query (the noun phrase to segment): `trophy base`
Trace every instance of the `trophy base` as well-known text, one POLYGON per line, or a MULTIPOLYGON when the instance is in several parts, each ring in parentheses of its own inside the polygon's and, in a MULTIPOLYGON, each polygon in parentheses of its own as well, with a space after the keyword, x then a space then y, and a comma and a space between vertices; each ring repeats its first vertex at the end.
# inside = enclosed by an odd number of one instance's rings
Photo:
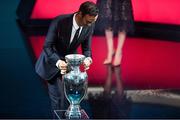
POLYGON ((66 110, 54 110, 55 116, 56 114, 57 119, 89 119, 89 117, 86 112, 82 109, 81 108, 80 113, 82 115, 78 116, 69 116, 67 113, 69 112, 66 110))

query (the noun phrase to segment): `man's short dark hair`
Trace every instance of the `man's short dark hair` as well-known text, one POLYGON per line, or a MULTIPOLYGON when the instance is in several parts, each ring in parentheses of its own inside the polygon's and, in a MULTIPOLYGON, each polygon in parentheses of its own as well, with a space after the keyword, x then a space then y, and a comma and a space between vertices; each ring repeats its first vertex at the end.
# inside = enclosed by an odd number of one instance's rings
POLYGON ((98 15, 99 10, 98 9, 95 3, 94 3, 90 1, 87 1, 85 2, 80 5, 79 12, 83 12, 82 13, 83 16, 87 14, 90 14, 88 15, 94 16, 98 15))

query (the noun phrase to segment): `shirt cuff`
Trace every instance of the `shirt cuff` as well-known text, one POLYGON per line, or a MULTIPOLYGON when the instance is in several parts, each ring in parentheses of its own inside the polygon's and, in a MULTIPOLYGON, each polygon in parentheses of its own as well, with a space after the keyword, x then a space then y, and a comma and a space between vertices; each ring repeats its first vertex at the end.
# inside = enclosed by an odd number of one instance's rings
POLYGON ((56 67, 59 68, 59 63, 60 65, 61 60, 58 60, 56 63, 56 67))

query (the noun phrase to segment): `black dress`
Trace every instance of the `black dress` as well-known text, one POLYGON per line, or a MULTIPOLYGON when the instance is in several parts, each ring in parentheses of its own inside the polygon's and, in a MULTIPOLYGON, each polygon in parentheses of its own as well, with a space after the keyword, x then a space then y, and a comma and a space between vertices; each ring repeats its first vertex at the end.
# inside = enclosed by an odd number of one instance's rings
POLYGON ((97 23, 99 28, 100 26, 101 30, 103 29, 113 29, 111 30, 115 33, 123 31, 127 32, 131 32, 131 34, 134 30, 134 24, 133 13, 131 0, 97 0, 97 5, 99 9, 99 17, 97 23))

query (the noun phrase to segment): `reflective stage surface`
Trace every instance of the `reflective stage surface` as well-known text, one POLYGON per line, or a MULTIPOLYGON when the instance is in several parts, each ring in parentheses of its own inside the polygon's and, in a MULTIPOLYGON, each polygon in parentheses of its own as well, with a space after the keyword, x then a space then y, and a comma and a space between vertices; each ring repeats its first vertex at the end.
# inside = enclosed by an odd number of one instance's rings
MULTIPOLYGON (((88 92, 88 94, 84 100, 82 101, 81 106, 86 112, 90 119, 124 119, 136 119, 136 118, 140 119, 151 118, 149 119, 159 118, 163 119, 164 118, 180 118, 180 95, 179 91, 175 90, 164 90, 160 89, 154 90, 125 90, 123 95, 119 95, 115 87, 109 92, 111 93, 105 93, 103 87, 89 87, 88 92)), ((66 100, 64 106, 65 110, 56 111, 56 112, 59 116, 59 118, 63 118, 64 120, 64 114, 66 107, 68 105, 66 100)))

